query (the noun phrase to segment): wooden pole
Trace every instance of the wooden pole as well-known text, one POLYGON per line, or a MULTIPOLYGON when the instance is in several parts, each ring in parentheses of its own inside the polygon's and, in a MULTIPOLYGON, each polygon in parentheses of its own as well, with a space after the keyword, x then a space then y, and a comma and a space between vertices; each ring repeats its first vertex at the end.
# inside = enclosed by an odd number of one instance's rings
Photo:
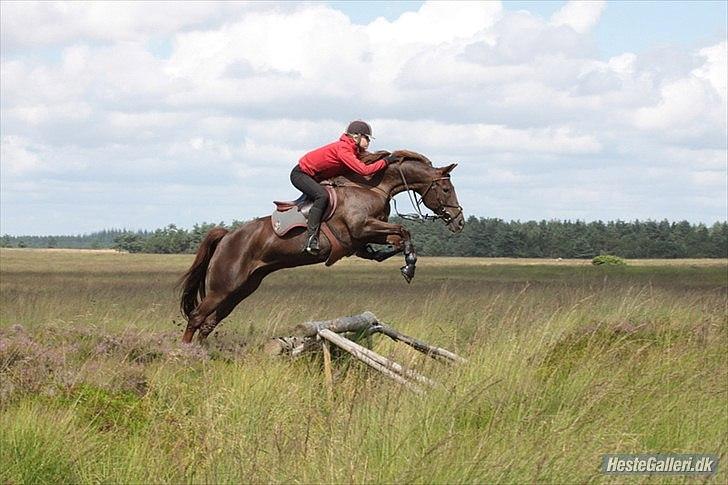
POLYGON ((329 400, 333 402, 333 378, 331 358, 330 345, 328 341, 324 340, 323 344, 324 366, 325 381, 326 383, 329 400))
POLYGON ((302 337, 313 337, 317 335, 319 329, 328 329, 335 333, 354 332, 362 332, 379 322, 373 313, 367 311, 359 315, 343 317, 330 320, 305 322, 296 326, 294 330, 295 335, 302 337))
POLYGON ((323 338, 335 344, 348 352, 358 359, 383 373, 394 380, 410 388, 414 388, 421 392, 420 388, 403 377, 406 376, 428 386, 435 387, 436 383, 412 370, 407 370, 398 364, 388 359, 327 329, 321 329, 318 334, 323 338))
POLYGON ((467 360, 445 349, 429 345, 421 341, 403 334, 399 332, 387 325, 380 322, 377 325, 372 327, 370 331, 375 332, 382 333, 394 340, 402 342, 431 357, 440 357, 452 362, 463 363, 467 362, 467 360))
POLYGON ((414 392, 420 394, 423 392, 421 388, 415 384, 407 380, 403 377, 370 357, 360 350, 364 348, 333 332, 327 329, 322 329, 320 332, 321 337, 333 343, 348 352, 356 358, 373 368, 381 372, 388 377, 403 385, 414 392))

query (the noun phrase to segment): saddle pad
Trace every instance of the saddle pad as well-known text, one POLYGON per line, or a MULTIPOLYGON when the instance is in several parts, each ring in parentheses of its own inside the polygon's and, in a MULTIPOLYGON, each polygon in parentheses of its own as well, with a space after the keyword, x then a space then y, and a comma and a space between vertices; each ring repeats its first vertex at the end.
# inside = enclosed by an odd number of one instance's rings
MULTIPOLYGON (((292 229, 298 227, 307 227, 307 219, 308 213, 313 203, 310 199, 301 197, 295 201, 290 202, 276 202, 277 209, 271 215, 271 223, 275 233, 279 236, 284 236, 292 229), (291 205, 295 202, 297 205, 291 205)), ((329 196, 329 203, 325 212, 322 218, 322 222, 330 219, 336 209, 337 201, 336 191, 330 186, 325 186, 329 196)))

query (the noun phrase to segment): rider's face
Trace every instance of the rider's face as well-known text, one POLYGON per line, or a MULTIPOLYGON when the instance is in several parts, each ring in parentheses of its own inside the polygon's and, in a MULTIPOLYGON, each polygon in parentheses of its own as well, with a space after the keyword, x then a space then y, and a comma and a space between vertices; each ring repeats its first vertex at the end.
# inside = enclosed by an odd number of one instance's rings
POLYGON ((370 142, 369 138, 365 135, 359 135, 359 140, 358 145, 362 150, 366 150, 369 146, 370 142))

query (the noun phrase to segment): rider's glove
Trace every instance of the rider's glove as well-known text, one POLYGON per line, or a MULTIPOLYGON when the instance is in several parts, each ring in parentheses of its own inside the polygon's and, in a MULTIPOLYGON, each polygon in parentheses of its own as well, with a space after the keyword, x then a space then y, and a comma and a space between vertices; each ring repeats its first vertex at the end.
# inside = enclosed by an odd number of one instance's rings
POLYGON ((386 164, 388 165, 398 160, 398 157, 395 157, 395 156, 391 154, 387 156, 382 159, 385 160, 386 164))

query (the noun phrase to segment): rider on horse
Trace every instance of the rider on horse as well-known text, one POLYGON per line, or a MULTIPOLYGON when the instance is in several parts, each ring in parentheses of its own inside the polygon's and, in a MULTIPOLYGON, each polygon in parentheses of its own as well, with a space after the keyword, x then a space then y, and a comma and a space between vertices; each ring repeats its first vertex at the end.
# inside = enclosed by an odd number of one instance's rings
POLYGON ((308 236, 304 251, 316 255, 320 250, 318 239, 318 233, 321 220, 329 201, 327 191, 320 185, 321 181, 340 175, 347 169, 351 170, 363 176, 371 175, 385 168, 394 159, 391 155, 368 165, 360 161, 360 156, 365 153, 373 136, 370 125, 363 121, 357 120, 350 123, 345 133, 341 135, 338 141, 313 150, 302 157, 292 171, 290 178, 293 185, 314 201, 308 216, 308 236))

